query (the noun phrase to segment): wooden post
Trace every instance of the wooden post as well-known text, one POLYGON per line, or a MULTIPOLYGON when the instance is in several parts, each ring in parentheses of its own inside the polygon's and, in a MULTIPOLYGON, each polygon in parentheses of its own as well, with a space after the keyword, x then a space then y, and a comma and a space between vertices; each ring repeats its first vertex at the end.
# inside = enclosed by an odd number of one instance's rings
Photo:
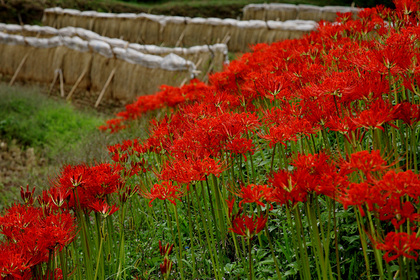
POLYGON ((180 86, 181 88, 184 84, 185 86, 186 81, 187 82, 189 78, 187 77, 181 82, 180 86))
POLYGON ((50 95, 55 84, 58 78, 59 73, 58 73, 57 69, 58 70, 57 68, 54 72, 54 77, 52 82, 49 88, 48 95, 50 95))
POLYGON ((63 98, 65 97, 64 86, 64 82, 62 69, 58 69, 59 76, 60 80, 60 87, 61 97, 63 98))
POLYGON ((185 35, 186 29, 186 27, 185 27, 178 40, 176 44, 175 43, 175 47, 179 47, 179 46, 181 43, 185 35))
POLYGON ((227 44, 231 38, 230 33, 227 33, 223 40, 222 41, 223 44, 227 44))
POLYGON ((22 59, 10 82, 9 85, 10 86, 12 86, 16 79, 20 71, 23 66, 29 55, 29 53, 28 51, 22 59))
POLYGON ((90 66, 87 65, 73 86, 66 99, 67 100, 69 100, 75 91, 77 87, 80 83, 86 74, 88 70, 88 67, 90 66))
POLYGON ((207 82, 208 80, 208 74, 213 70, 214 64, 214 59, 209 66, 208 70, 207 71, 203 77, 202 78, 203 82, 207 82))
POLYGON ((101 92, 95 104, 95 108, 97 108, 103 97, 107 88, 109 85, 115 73, 116 69, 116 67, 114 67, 109 76, 104 86, 104 87, 101 92))

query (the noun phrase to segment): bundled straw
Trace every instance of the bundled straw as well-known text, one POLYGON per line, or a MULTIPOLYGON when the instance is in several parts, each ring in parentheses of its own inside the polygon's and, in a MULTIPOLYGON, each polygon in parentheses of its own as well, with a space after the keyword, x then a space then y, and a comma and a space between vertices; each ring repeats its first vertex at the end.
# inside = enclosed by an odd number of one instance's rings
POLYGON ((243 12, 243 20, 262 20, 266 21, 271 20, 282 21, 299 19, 304 20, 312 20, 318 22, 321 20, 331 21, 335 21, 337 12, 342 13, 346 13, 351 12, 355 18, 360 9, 351 7, 339 6, 327 6, 321 7, 312 5, 298 4, 300 5, 277 3, 272 3, 268 4, 250 4, 244 7, 243 12))
POLYGON ((86 41, 77 36, 72 37, 64 36, 57 36, 46 38, 24 37, 20 35, 12 35, 0 31, 0 72, 7 75, 17 74, 17 79, 45 83, 51 83, 55 75, 55 70, 60 69, 63 74, 64 82, 69 85, 73 85, 77 82, 77 87, 97 91, 101 90, 112 72, 115 73, 106 95, 122 101, 132 101, 138 95, 155 93, 161 84, 178 85, 190 79, 195 69, 194 64, 174 54, 169 54, 164 57, 141 53, 133 49, 120 48, 99 40, 86 41))
MULTIPOLYGON (((188 48, 175 47, 177 48, 160 47, 153 45, 142 45, 135 43, 129 43, 128 41, 102 36, 92 31, 81 28, 69 27, 58 29, 50 27, 46 27, 26 25, 23 26, 11 24, 4 24, 0 23, 0 31, 10 34, 16 34, 34 37, 39 37, 48 38, 53 36, 70 37, 76 36, 81 38, 86 41, 95 41, 96 46, 98 41, 104 42, 114 48, 115 47, 131 49, 141 53, 162 56, 166 56, 172 53, 192 62, 196 65, 196 72, 193 73, 200 79, 206 79, 206 74, 210 71, 221 71, 224 64, 228 63, 228 50, 226 44, 220 44, 196 46, 188 48)), ((111 56, 111 54, 106 55, 111 56)))
POLYGON ((53 8, 44 10, 43 24, 59 28, 70 26, 75 26, 79 27, 87 25, 86 21, 94 19, 93 31, 104 36, 122 38, 127 41, 145 44, 172 46, 191 46, 226 42, 230 51, 239 52, 249 51, 249 45, 259 43, 271 43, 274 41, 262 41, 268 38, 279 38, 289 39, 288 34, 295 38, 296 34, 308 33, 316 28, 317 25, 315 21, 290 21, 286 30, 280 25, 278 29, 274 24, 271 28, 262 20, 242 21, 231 19, 219 19, 211 18, 207 19, 197 18, 166 16, 159 16, 142 13, 140 14, 123 14, 101 13, 89 12, 87 17, 87 12, 82 12, 76 13, 72 10, 57 8, 53 8), (281 35, 271 34, 276 32, 281 33, 281 35))

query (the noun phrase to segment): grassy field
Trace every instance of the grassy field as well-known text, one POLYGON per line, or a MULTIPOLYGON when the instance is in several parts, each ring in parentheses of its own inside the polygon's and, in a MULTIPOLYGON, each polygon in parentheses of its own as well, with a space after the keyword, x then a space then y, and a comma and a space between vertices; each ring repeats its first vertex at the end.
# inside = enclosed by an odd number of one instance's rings
MULTIPOLYGON (((125 138, 145 133, 145 129, 140 129, 136 126, 122 134, 114 135, 104 134, 96 128, 110 117, 110 113, 99 112, 93 109, 73 105, 62 100, 46 96, 45 88, 34 86, 16 86, 10 87, 4 84, 0 84, 0 161, 4 161, 0 167, 0 206, 10 205, 17 197, 20 185, 38 186, 40 190, 47 187, 49 181, 59 170, 64 164, 74 164, 85 162, 90 164, 108 161, 107 145, 118 142, 125 138), (33 163, 27 164, 25 155, 34 152, 33 163)), ((144 122, 138 125, 145 127, 144 122)))

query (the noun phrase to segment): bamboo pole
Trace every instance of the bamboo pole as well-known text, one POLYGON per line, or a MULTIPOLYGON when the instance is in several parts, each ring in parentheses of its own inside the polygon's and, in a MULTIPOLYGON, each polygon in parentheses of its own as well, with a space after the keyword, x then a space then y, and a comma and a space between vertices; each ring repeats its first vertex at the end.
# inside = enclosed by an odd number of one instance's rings
POLYGON ((9 84, 9 86, 12 86, 16 79, 23 66, 27 59, 29 55, 29 53, 28 51, 22 59, 11 80, 9 84))
POLYGON ((97 108, 103 97, 107 88, 109 85, 111 81, 114 76, 116 69, 116 67, 114 67, 109 76, 104 86, 104 87, 101 92, 95 104, 95 108, 97 108))
POLYGON ((179 46, 181 43, 185 35, 186 29, 186 27, 185 27, 178 40, 176 44, 175 43, 175 47, 179 47, 179 46))
POLYGON ((77 87, 80 83, 86 74, 88 70, 89 65, 87 65, 73 86, 66 99, 67 100, 69 100, 75 91, 77 87))
POLYGON ((55 70, 54 73, 54 77, 52 82, 49 88, 48 95, 50 95, 55 84, 58 78, 59 74, 57 70, 55 70))
POLYGON ((59 76, 60 80, 60 87, 61 97, 64 98, 65 96, 64 88, 64 84, 63 73, 61 69, 58 69, 59 76))

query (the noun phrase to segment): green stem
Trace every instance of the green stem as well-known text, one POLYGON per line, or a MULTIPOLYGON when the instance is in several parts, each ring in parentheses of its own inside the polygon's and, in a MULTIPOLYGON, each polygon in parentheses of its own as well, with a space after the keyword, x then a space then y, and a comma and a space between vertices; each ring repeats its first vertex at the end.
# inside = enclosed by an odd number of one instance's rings
POLYGON ((214 243, 213 236, 209 233, 207 225, 208 218, 207 216, 207 220, 204 216, 202 208, 199 202, 200 201, 200 197, 197 190, 194 185, 194 192, 195 192, 198 204, 198 207, 204 230, 206 237, 207 247, 209 251, 210 257, 212 262, 212 266, 214 273, 216 279, 220 279, 219 275, 218 266, 218 259, 214 257, 213 253, 214 243))
POLYGON ((249 266, 249 272, 248 279, 251 280, 253 279, 253 269, 252 254, 252 250, 250 238, 247 239, 248 246, 248 250, 249 266))
POLYGON ((178 232, 179 250, 179 268, 181 275, 181 279, 184 279, 184 274, 182 260, 182 242, 180 228, 179 222, 177 209, 176 205, 173 205, 177 227, 178 232))

